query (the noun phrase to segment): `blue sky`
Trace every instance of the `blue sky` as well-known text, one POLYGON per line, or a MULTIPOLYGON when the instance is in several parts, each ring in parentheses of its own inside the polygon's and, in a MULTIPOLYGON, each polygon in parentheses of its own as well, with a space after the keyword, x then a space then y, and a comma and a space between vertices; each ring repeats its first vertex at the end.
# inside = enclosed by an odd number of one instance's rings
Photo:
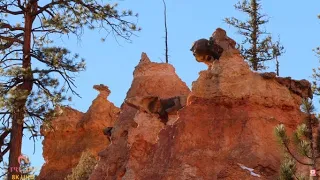
MULTIPOLYGON (((119 107, 123 101, 131 84, 134 67, 138 64, 142 52, 146 52, 151 60, 158 62, 164 61, 164 40, 163 7, 162 0, 139 0, 133 1, 127 0, 125 1, 118 1, 119 5, 119 9, 131 9, 135 12, 139 13, 138 25, 142 27, 142 31, 132 38, 132 43, 128 43, 118 38, 119 45, 111 35, 104 44, 100 40, 100 35, 98 31, 94 31, 86 30, 80 43, 73 37, 64 40, 61 44, 68 48, 73 52, 78 53, 87 60, 87 70, 79 74, 76 80, 77 87, 77 91, 83 98, 74 97, 71 106, 85 113, 93 100, 97 96, 97 92, 91 88, 93 85, 102 83, 110 87, 111 93, 108 99, 119 107)), ((216 28, 221 27, 227 31, 228 36, 239 42, 242 38, 236 32, 236 30, 223 22, 223 18, 235 16, 241 19, 247 18, 242 14, 235 10, 233 6, 237 1, 232 1, 228 0, 224 1, 202 0, 197 1, 175 0, 167 0, 168 37, 170 62, 176 69, 177 74, 190 87, 192 82, 198 78, 199 71, 206 69, 206 65, 196 62, 192 54, 189 50, 194 41, 201 38, 208 38, 216 28)), ((318 60, 312 50, 312 49, 320 45, 320 20, 317 19, 317 15, 320 14, 320 1, 316 0, 310 0, 306 3, 302 1, 289 1, 269 0, 262 2, 263 12, 269 15, 270 21, 265 28, 276 37, 280 35, 282 43, 285 46, 286 52, 280 59, 280 76, 290 76, 296 79, 310 79, 312 68, 319 66, 318 60)), ((42 155, 42 145, 40 140, 36 144, 36 153, 33 155, 33 141, 24 138, 23 143, 23 153, 29 156, 33 166, 40 168, 44 162, 42 155)), ((270 63, 270 69, 267 71, 274 71, 274 63, 270 63)))

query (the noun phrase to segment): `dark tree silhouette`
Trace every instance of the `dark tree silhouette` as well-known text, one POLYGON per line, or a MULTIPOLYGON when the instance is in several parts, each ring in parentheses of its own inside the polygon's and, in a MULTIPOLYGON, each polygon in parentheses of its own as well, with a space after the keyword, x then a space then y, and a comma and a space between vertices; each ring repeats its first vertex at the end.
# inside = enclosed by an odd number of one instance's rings
POLYGON ((167 63, 169 62, 168 57, 168 37, 167 22, 167 18, 166 5, 165 0, 162 0, 164 5, 164 18, 165 34, 165 53, 166 63, 167 63))

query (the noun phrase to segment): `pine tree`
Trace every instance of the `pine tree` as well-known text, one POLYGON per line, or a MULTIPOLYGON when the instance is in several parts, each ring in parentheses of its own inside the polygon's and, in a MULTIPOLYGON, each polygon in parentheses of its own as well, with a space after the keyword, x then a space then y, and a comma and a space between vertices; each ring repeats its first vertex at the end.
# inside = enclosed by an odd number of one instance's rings
POLYGON ((246 38, 239 46, 239 49, 242 55, 249 63, 251 68, 256 71, 259 70, 263 70, 267 68, 264 64, 265 61, 269 61, 281 55, 284 49, 279 49, 275 51, 273 49, 278 47, 273 44, 279 44, 279 42, 274 43, 271 36, 264 30, 262 30, 262 26, 268 23, 268 19, 266 15, 261 14, 261 5, 260 0, 250 0, 250 2, 247 0, 243 0, 241 3, 239 2, 233 7, 249 16, 247 21, 242 21, 234 17, 224 19, 226 23, 238 29, 238 33, 246 38), (273 52, 276 52, 276 57, 273 52))
POLYGON ((278 77, 280 74, 280 66, 278 58, 280 56, 284 53, 284 48, 280 43, 280 37, 279 40, 273 43, 274 42, 271 42, 272 52, 273 57, 276 61, 276 73, 278 77))
MULTIPOLYGON (((318 67, 313 69, 313 75, 312 73, 313 80, 312 84, 313 82, 313 84, 312 88, 315 95, 320 95, 320 85, 319 87, 318 83, 320 80, 320 66, 318 67)), ((315 48, 317 49, 313 49, 313 50, 315 53, 318 59, 320 60, 320 47, 315 48)), ((319 20, 320 19, 320 15, 318 15, 319 20)))
POLYGON ((77 166, 72 169, 72 173, 68 175, 65 179, 66 180, 85 180, 89 179, 89 177, 94 169, 97 163, 96 157, 89 151, 86 151, 82 153, 81 157, 77 166))
MULTIPOLYGON (((320 83, 318 83, 320 80, 320 66, 318 67, 313 69, 313 71, 312 78, 313 76, 312 88, 315 95, 320 95, 320 88, 318 84, 320 83)), ((319 59, 320 61, 320 47, 317 47, 317 48, 313 50, 316 54, 316 55, 319 59)))
MULTIPOLYGON (((320 132, 318 127, 319 125, 319 120, 314 115, 314 107, 310 99, 303 99, 302 110, 305 114, 305 119, 304 123, 300 124, 297 128, 293 134, 292 140, 288 137, 285 128, 283 124, 278 125, 275 129, 275 133, 286 154, 287 154, 291 160, 285 159, 283 163, 288 165, 282 165, 280 169, 280 177, 287 180, 292 179, 298 179, 296 174, 295 163, 292 162, 292 160, 302 165, 309 166, 311 171, 311 169, 319 171, 317 168, 317 162, 320 157, 320 132), (294 144, 294 150, 291 148, 290 143, 294 144)), ((313 177, 313 179, 318 179, 318 177, 313 177)))
POLYGON ((280 167, 280 173, 279 180, 294 180, 294 179, 296 172, 296 162, 293 158, 289 157, 291 156, 287 154, 284 157, 284 159, 281 164, 280 167))
MULTIPOLYGON (((0 0, 0 116, 0 121, 2 122, 0 144, 7 147, 0 153, 1 157, 9 150, 9 167, 18 167, 18 157, 21 153, 22 138, 24 129, 28 129, 32 135, 33 138, 39 134, 39 126, 42 124, 47 126, 52 118, 58 114, 53 110, 67 99, 72 100, 66 97, 68 92, 78 95, 75 90, 74 74, 84 70, 85 68, 85 61, 77 54, 72 55, 67 48, 55 46, 53 40, 65 36, 69 37, 73 34, 76 38, 80 38, 85 29, 101 29, 105 34, 104 38, 109 34, 129 40, 135 32, 140 30, 133 21, 137 16, 131 10, 118 12, 117 4, 111 5, 103 1, 91 0, 52 0, 48 1, 28 0, 0 0), (2 142, 10 133, 10 139, 9 143, 2 142)), ((11 175, 9 171, 9 180, 11 175)))

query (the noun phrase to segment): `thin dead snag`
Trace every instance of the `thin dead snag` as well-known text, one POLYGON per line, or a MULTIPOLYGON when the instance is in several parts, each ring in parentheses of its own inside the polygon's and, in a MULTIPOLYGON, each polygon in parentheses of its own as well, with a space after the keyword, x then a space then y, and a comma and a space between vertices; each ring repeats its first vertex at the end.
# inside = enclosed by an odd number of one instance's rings
POLYGON ((168 60, 168 38, 167 23, 167 19, 166 15, 167 17, 166 9, 166 5, 165 0, 162 0, 164 5, 164 18, 165 34, 165 53, 166 63, 170 62, 168 60))

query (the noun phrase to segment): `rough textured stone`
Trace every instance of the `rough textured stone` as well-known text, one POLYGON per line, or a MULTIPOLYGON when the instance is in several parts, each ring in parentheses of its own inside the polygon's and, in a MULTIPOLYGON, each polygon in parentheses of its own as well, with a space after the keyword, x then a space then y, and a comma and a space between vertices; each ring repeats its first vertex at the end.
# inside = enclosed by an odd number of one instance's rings
POLYGON ((219 60, 221 56, 222 55, 227 56, 231 56, 234 54, 239 54, 239 51, 235 48, 236 44, 236 42, 232 39, 227 36, 226 31, 220 28, 217 28, 209 39, 209 40, 203 38, 198 40, 194 42, 191 49, 190 49, 195 57, 196 61, 205 63, 209 68, 209 70, 214 62, 219 60))
POLYGON ((215 43, 222 47, 226 53, 227 52, 231 51, 233 52, 237 52, 236 47, 235 49, 236 43, 233 39, 232 39, 228 37, 226 31, 221 28, 217 28, 214 32, 211 37, 215 40, 215 43))
POLYGON ((112 143, 100 155, 101 159, 90 178, 91 180, 106 179, 162 179, 172 180, 187 179, 256 179, 257 174, 263 179, 276 179, 282 154, 279 146, 274 135, 274 127, 280 123, 286 124, 289 133, 304 118, 300 110, 301 97, 294 93, 285 86, 274 80, 266 79, 259 74, 251 71, 247 64, 238 53, 224 54, 219 61, 215 61, 210 69, 199 72, 200 76, 192 85, 192 92, 189 94, 187 88, 178 84, 183 84, 170 70, 169 73, 167 64, 146 63, 137 67, 134 74, 135 78, 126 98, 146 97, 150 96, 168 98, 175 96, 188 94, 187 105, 178 111, 174 121, 167 125, 162 124, 159 120, 157 115, 131 107, 124 103, 121 109, 121 113, 112 135, 112 143), (252 168, 252 172, 247 169, 252 168))
POLYGON ((298 95, 303 98, 313 98, 313 95, 311 87, 311 83, 308 81, 304 79, 302 80, 294 80, 289 77, 284 78, 280 77, 279 77, 275 79, 278 81, 276 82, 278 82, 286 87, 292 92, 298 95))
MULTIPOLYGON (((120 113, 114 125, 104 124, 107 128, 104 133, 110 138, 111 144, 104 145, 105 149, 99 153, 100 159, 94 171, 90 176, 90 180, 112 179, 135 180, 176 180, 195 179, 200 180, 223 179, 253 179, 272 180, 277 178, 282 151, 278 144, 274 135, 274 127, 281 123, 285 125, 289 134, 304 119, 304 115, 300 110, 300 105, 303 97, 310 97, 309 91, 310 83, 304 80, 298 81, 286 78, 279 78, 272 74, 260 74, 252 71, 235 48, 235 42, 227 36, 224 30, 218 28, 213 35, 217 43, 224 48, 224 52, 218 61, 214 61, 208 69, 199 73, 199 78, 193 82, 191 93, 186 85, 175 73, 173 66, 169 64, 151 62, 144 52, 140 61, 133 74, 134 78, 125 101, 122 105, 120 113), (176 99, 173 97, 187 97, 187 102, 178 102, 184 107, 175 109, 169 116, 169 121, 165 124, 160 121, 160 117, 150 106, 150 99, 161 104, 161 100, 176 99)), ((71 121, 58 129, 63 129, 63 133, 68 130, 73 135, 80 130, 85 131, 87 127, 94 129, 98 126, 88 119, 99 118, 98 114, 84 114, 74 111, 62 115, 61 121, 71 121), (75 126, 75 121, 70 119, 69 114, 82 120, 75 126)), ((64 145, 58 145, 60 150, 69 155, 69 159, 62 157, 63 161, 76 161, 69 151, 76 155, 75 150, 60 141, 55 141, 64 145)), ((62 161, 55 161, 53 157, 58 157, 58 148, 54 151, 57 156, 44 154, 46 158, 63 167, 62 161)), ((95 88, 108 94, 108 90, 102 86, 95 88)), ((89 111, 93 111, 102 107, 93 104, 89 111)), ((60 173, 55 165, 53 175, 55 171, 60 173)), ((70 138, 70 142, 76 142, 70 138)))
POLYGON ((143 53, 140 62, 136 67, 133 74, 134 79, 133 80, 131 87, 128 92, 126 98, 136 97, 155 96, 163 96, 163 98, 168 98, 179 95, 184 94, 188 94, 189 90, 185 83, 181 81, 177 75, 173 66, 169 64, 165 63, 157 63, 151 62, 145 53, 143 53))
POLYGON ((187 101, 187 96, 177 96, 170 98, 161 98, 153 96, 148 96, 146 97, 137 97, 127 98, 125 102, 127 104, 141 111, 149 113, 158 114, 162 122, 166 124, 168 122, 169 114, 172 115, 177 114, 178 110, 179 110, 185 106, 187 101))
POLYGON ((286 87, 293 93, 303 98, 313 98, 313 95, 310 82, 304 79, 302 80, 294 80, 290 78, 292 77, 276 77, 276 73, 272 72, 265 72, 267 73, 262 73, 260 74, 263 78, 268 79, 275 79, 277 82, 286 87))
POLYGON ((261 76, 266 79, 272 79, 276 78, 276 73, 274 72, 267 72, 263 73, 260 73, 261 76))
MULTIPOLYGON (((118 178, 127 179, 135 179, 135 171, 139 171, 144 166, 145 162, 149 161, 148 156, 152 151, 151 147, 155 145, 159 139, 158 134, 167 126, 160 121, 159 115, 152 113, 147 113, 146 110, 130 106, 126 103, 124 103, 121 108, 121 112, 112 132, 112 143, 103 151, 100 154, 101 159, 92 175, 91 175, 90 179, 99 179, 103 178, 108 179, 114 179, 118 178)), ((151 62, 144 52, 140 62, 133 73, 134 77, 131 87, 128 92, 126 97, 127 101, 136 103, 140 99, 144 99, 147 97, 155 97, 161 99, 183 96, 186 96, 191 92, 186 85, 177 75, 172 65, 164 63, 157 63, 151 62)), ((169 121, 167 125, 173 124, 176 119, 177 121, 177 114, 169 114, 169 121)), ((142 106, 144 105, 138 103, 137 106, 142 106)))
POLYGON ((45 163, 42 168, 38 180, 63 180, 79 162, 82 152, 89 150, 96 155, 110 143, 107 138, 103 133, 103 129, 108 126, 112 126, 117 118, 120 109, 116 107, 106 99, 110 92, 106 86, 101 85, 97 85, 93 87, 100 92, 97 98, 93 102, 89 109, 85 114, 68 107, 62 107, 63 113, 51 122, 52 129, 46 129, 42 128, 41 134, 44 135, 43 146, 43 156, 45 160, 45 163))

